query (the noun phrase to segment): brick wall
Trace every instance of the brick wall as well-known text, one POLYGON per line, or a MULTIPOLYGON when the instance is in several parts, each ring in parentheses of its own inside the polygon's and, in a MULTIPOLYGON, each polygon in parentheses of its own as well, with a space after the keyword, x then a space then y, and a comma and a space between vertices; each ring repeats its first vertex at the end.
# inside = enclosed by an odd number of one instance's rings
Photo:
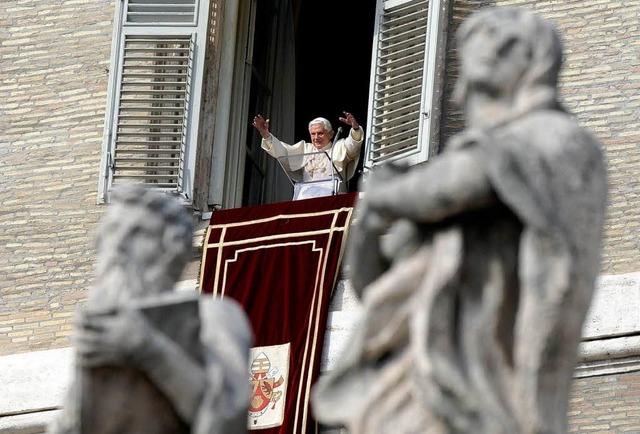
MULTIPOLYGON (((622 274, 640 270, 640 167, 640 58, 640 1, 580 0, 541 0, 453 1, 452 12, 452 30, 456 30, 461 21, 478 8, 486 6, 518 6, 533 10, 553 22, 558 28, 565 47, 565 61, 561 76, 561 97, 565 106, 575 115, 579 123, 593 131, 603 143, 608 167, 610 187, 608 215, 605 227, 602 268, 602 274, 622 274)), ((443 135, 448 136, 461 128, 462 121, 449 99, 444 110, 452 115, 447 117, 443 135)), ((456 69, 455 52, 451 39, 447 69, 450 73, 446 94, 451 94, 456 69)))
MULTIPOLYGON (((113 4, 112 0, 38 1, 19 0, 0 4, 0 61, 1 137, 0 146, 0 325, 0 354, 65 345, 71 311, 90 281, 93 257, 92 232, 102 210, 95 203, 112 29, 113 4)), ((476 1, 454 1, 452 23, 453 31, 467 15, 481 6, 502 5, 530 6, 557 24, 566 46, 566 66, 562 75, 562 96, 566 105, 575 113, 580 123, 594 130, 604 143, 611 181, 610 203, 606 231, 602 272, 606 274, 628 273, 640 269, 640 218, 636 211, 640 204, 640 150, 637 145, 640 134, 639 106, 640 68, 638 57, 640 5, 636 2, 558 0, 536 1, 476 1)), ((462 121, 449 101, 444 131, 446 137, 461 127, 462 121)), ((448 58, 450 77, 455 76, 454 49, 448 58)))
POLYGON ((94 257, 93 232, 103 208, 96 205, 98 179, 114 7, 113 0, 13 0, 0 3, 0 355, 66 346, 74 309, 90 284, 94 257))
POLYGON ((640 373, 632 373, 580 379, 574 380, 568 414, 569 432, 574 433, 604 434, 619 433, 640 433, 640 373))

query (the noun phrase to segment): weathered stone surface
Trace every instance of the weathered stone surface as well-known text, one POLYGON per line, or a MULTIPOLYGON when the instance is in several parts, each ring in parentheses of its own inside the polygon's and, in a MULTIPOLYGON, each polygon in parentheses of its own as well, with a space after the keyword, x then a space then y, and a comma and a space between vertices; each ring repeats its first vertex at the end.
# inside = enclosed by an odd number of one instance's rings
POLYGON ((363 303, 362 321, 335 370, 322 379, 314 393, 314 412, 322 423, 346 426, 351 433, 565 433, 568 394, 583 322, 589 306, 599 268, 601 236, 606 197, 606 178, 599 142, 578 126, 557 101, 557 80, 562 56, 560 42, 552 26, 534 14, 511 8, 487 8, 475 14, 459 29, 461 68, 456 97, 465 110, 467 129, 450 140, 444 153, 425 166, 412 169, 390 168, 370 174, 363 200, 358 205, 358 224, 352 233, 349 257, 353 284, 363 303))
POLYGON ((238 303, 201 297, 196 293, 172 291, 181 274, 192 245, 191 218, 183 206, 170 196, 126 184, 113 193, 113 204, 101 223, 98 242, 97 284, 90 291, 86 307, 78 313, 75 341, 76 374, 61 415, 50 428, 51 433, 222 433, 245 432, 249 397, 246 372, 252 335, 247 318, 238 303))

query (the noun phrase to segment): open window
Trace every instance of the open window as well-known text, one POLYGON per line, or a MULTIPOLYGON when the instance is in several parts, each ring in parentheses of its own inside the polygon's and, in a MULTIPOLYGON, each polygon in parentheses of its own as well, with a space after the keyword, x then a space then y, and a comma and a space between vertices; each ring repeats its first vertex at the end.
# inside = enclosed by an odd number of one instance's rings
MULTIPOLYGON (((413 164, 424 162, 437 148, 440 85, 446 16, 443 10, 449 3, 444 0, 390 0, 364 4, 330 0, 321 3, 296 0, 196 0, 125 0, 117 3, 98 202, 107 202, 112 188, 123 182, 135 181, 155 189, 175 193, 201 211, 285 200, 291 197, 288 181, 281 175, 279 166, 260 149, 260 139, 248 120, 258 112, 272 119, 272 132, 289 143, 308 138, 307 122, 320 115, 329 119, 337 129, 343 109, 354 113, 367 133, 361 163, 366 169, 389 162, 401 161, 413 164)), ((348 187, 354 191, 359 180, 357 174, 348 187)))
POLYGON ((436 119, 439 109, 435 96, 439 90, 436 81, 438 69, 443 67, 437 62, 444 40, 442 33, 446 18, 441 0, 378 0, 374 34, 369 102, 368 125, 365 156, 365 170, 390 162, 412 165, 425 162, 437 146, 436 119))
MULTIPOLYGON (((218 113, 209 191, 209 205, 214 208, 226 208, 285 200, 292 198, 291 186, 277 162, 260 149, 260 138, 251 125, 250 119, 258 112, 271 120, 271 131, 280 139, 290 143, 309 138, 308 122, 317 116, 327 117, 336 129, 341 125, 338 120, 344 110, 351 111, 366 130, 367 108, 375 2, 345 2, 341 0, 326 0, 320 3, 301 0, 236 0, 238 12, 234 13, 235 33, 227 26, 224 30, 234 37, 235 54, 225 58, 233 61, 233 66, 218 94, 218 113)), ((221 77, 228 67, 223 55, 221 77)), ((355 189, 358 179, 351 179, 350 188, 355 189)))
POLYGON ((111 188, 123 182, 139 182, 150 188, 177 194, 188 204, 193 199, 195 158, 200 114, 200 99, 203 73, 209 0, 124 0, 116 5, 108 97, 98 202, 107 202, 111 188))

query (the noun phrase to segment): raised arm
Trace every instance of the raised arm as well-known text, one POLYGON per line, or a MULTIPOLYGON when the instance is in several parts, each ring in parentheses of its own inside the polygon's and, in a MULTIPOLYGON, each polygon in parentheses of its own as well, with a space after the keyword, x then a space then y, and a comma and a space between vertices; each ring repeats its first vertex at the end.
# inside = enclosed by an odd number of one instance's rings
POLYGON ((358 296, 371 283, 387 270, 393 258, 411 251, 420 240, 420 225, 439 222, 464 212, 489 206, 496 202, 496 197, 489 182, 482 154, 479 149, 466 149, 445 154, 423 167, 408 169, 389 166, 372 173, 365 185, 364 197, 357 204, 356 224, 350 234, 347 256, 352 272, 351 280, 358 296), (387 252, 382 243, 384 234, 387 241, 393 240, 392 252, 387 252))

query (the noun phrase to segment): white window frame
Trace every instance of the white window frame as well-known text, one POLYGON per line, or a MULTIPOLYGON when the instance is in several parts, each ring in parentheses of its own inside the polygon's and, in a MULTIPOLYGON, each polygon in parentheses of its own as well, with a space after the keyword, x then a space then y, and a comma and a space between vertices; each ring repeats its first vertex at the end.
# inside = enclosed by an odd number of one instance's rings
POLYGON ((438 127, 434 121, 434 104, 436 100, 436 78, 439 66, 437 62, 439 47, 445 40, 441 37, 442 29, 443 8, 447 0, 377 0, 372 59, 367 130, 365 153, 364 170, 368 171, 377 166, 392 162, 410 165, 422 163, 428 160, 432 148, 438 145, 432 142, 434 135, 434 129, 438 127), (397 152, 380 155, 378 151, 384 149, 382 145, 378 146, 376 142, 381 129, 376 113, 380 106, 376 106, 378 95, 378 74, 380 45, 382 41, 381 32, 381 26, 387 15, 407 6, 418 6, 423 3, 427 8, 427 22, 424 34, 425 42, 424 57, 422 63, 422 79, 419 110, 415 113, 416 117, 412 121, 412 125, 418 124, 418 131, 410 145, 397 152))
POLYGON ((178 195, 187 204, 191 204, 194 196, 194 177, 196 158, 198 131, 200 120, 200 106, 203 78, 206 37, 210 4, 209 0, 157 0, 153 2, 142 2, 134 0, 122 0, 116 4, 108 88, 99 183, 98 203, 109 202, 110 192, 114 184, 114 156, 116 148, 115 142, 118 132, 119 104, 123 64, 124 42, 127 36, 190 36, 192 43, 191 64, 188 90, 189 98, 182 139, 183 144, 180 154, 179 176, 181 180, 177 188, 166 188, 158 187, 158 190, 165 191, 178 195), (189 22, 178 20, 171 22, 165 18, 156 21, 140 22, 127 22, 127 12, 130 6, 134 7, 140 3, 148 3, 142 7, 156 8, 167 9, 167 4, 182 8, 182 4, 194 3, 193 19, 189 22))
POLYGON ((249 114, 246 107, 249 103, 254 34, 256 17, 256 0, 225 0, 223 35, 224 42, 221 52, 219 80, 221 84, 217 96, 217 107, 209 189, 208 203, 216 209, 227 209, 242 206, 243 177, 246 155, 245 149, 246 135, 246 127, 249 123, 249 114))

